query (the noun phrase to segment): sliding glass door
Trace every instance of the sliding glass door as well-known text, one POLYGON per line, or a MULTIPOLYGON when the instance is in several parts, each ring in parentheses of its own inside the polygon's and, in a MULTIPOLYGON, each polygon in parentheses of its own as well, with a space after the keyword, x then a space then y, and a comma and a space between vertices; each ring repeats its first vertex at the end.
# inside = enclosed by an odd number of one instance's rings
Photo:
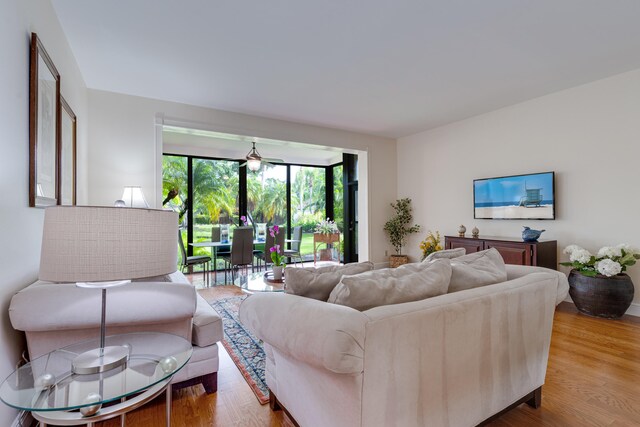
POLYGON ((163 155, 163 208, 170 208, 178 213, 180 223, 179 228, 180 234, 185 250, 188 246, 187 226, 188 222, 187 208, 188 196, 188 176, 187 157, 181 156, 163 155))
MULTIPOLYGON (((287 237, 291 237, 293 227, 300 226, 303 232, 300 247, 301 254, 307 259, 313 259, 313 234, 316 224, 329 216, 335 220, 341 232, 349 234, 344 225, 348 214, 356 216, 352 205, 350 211, 345 204, 344 176, 343 165, 319 166, 276 164, 263 164, 257 172, 248 171, 243 160, 220 159, 168 154, 163 155, 163 205, 179 212, 181 234, 187 255, 210 255, 209 248, 194 248, 188 243, 212 240, 212 228, 219 224, 230 224, 231 230, 240 223, 240 217, 246 215, 251 224, 265 223, 269 226, 278 225, 286 229, 287 237)), ((358 223, 353 217, 351 226, 358 223)))
POLYGON ((287 166, 283 165, 264 165, 256 172, 247 171, 247 177, 246 182, 247 188, 246 192, 247 198, 247 216, 254 224, 261 223, 265 223, 269 226, 278 225, 286 229, 288 207, 286 202, 287 198, 287 166))
POLYGON ((302 238, 300 244, 300 253, 304 259, 313 259, 313 235, 316 224, 326 218, 326 207, 327 203, 325 181, 326 167, 297 166, 293 165, 290 168, 291 194, 291 225, 292 229, 297 226, 302 227, 302 238))
MULTIPOLYGON (((212 227, 221 224, 230 224, 232 229, 235 225, 239 217, 239 163, 236 161, 193 158, 192 163, 193 196, 192 200, 193 216, 193 242, 212 241, 212 227)), ((207 248, 194 248, 193 255, 209 255, 211 250, 207 248)))

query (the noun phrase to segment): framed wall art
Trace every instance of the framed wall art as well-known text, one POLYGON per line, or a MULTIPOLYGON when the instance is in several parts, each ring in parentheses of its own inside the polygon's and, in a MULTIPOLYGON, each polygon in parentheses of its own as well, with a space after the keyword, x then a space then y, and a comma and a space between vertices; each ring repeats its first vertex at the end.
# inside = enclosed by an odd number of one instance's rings
POLYGON ((60 135, 60 76, 57 70, 36 33, 32 33, 31 40, 30 63, 30 153, 29 202, 31 207, 43 207, 58 204, 58 155, 60 135))
POLYGON ((62 95, 60 99, 61 109, 61 114, 60 139, 58 159, 59 173, 58 178, 59 186, 58 197, 60 205, 76 205, 76 140, 77 118, 73 111, 62 95))

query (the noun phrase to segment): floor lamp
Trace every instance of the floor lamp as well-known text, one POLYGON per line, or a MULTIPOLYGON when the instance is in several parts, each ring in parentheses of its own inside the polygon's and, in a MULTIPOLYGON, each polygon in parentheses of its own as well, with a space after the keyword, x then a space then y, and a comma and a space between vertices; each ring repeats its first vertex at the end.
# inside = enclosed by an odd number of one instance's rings
MULTIPOLYGON (((56 206, 45 209, 45 215, 39 276, 40 280, 55 282, 75 282, 81 288, 100 289, 102 294, 101 306, 94 309, 100 313, 100 343, 98 347, 77 356, 72 363, 72 371, 77 374, 88 374, 104 372, 127 363, 130 350, 125 346, 105 346, 107 315, 107 290, 111 288, 126 285, 133 279, 165 275, 176 271, 177 259, 177 232, 178 220, 177 213, 170 211, 128 208, 73 206, 56 206)), ((85 307, 90 311, 95 307, 85 307)))

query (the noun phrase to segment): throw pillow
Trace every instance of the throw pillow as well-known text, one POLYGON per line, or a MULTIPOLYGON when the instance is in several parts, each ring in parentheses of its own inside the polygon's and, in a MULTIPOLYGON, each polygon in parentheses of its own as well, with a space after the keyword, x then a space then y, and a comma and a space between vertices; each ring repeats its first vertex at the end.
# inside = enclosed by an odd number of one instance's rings
POLYGON ((503 258, 495 248, 492 248, 487 250, 469 254, 455 258, 451 260, 452 274, 448 292, 454 292, 488 285, 503 282, 507 280, 507 276, 505 264, 503 258))
POLYGON ((372 271, 353 276, 344 276, 340 282, 331 293, 328 302, 347 306, 362 311, 378 306, 402 303, 421 300, 447 293, 448 286, 451 276, 451 268, 450 261, 445 258, 428 263, 407 264, 396 269, 390 268, 372 271))
POLYGON ((466 255, 466 248, 457 248, 455 249, 450 249, 434 252, 428 255, 422 262, 430 262, 436 259, 451 259, 466 255))
POLYGON ((329 298, 330 293, 344 275, 354 275, 368 271, 373 270, 373 263, 369 262, 362 262, 316 268, 312 267, 304 268, 287 267, 284 271, 286 284, 285 291, 287 293, 325 301, 329 298))

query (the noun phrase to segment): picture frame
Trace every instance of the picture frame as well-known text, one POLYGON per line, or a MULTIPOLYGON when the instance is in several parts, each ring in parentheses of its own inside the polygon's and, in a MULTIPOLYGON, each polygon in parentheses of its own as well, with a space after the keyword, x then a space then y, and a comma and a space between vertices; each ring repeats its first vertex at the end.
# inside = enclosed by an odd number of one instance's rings
POLYGON ((36 33, 32 33, 30 49, 30 101, 29 134, 30 160, 29 171, 29 207, 44 207, 57 204, 59 196, 58 175, 58 154, 60 138, 60 75, 36 33))
POLYGON ((76 170, 76 151, 77 129, 77 117, 62 95, 60 98, 61 111, 60 132, 60 141, 58 153, 58 164, 59 168, 58 181, 59 185, 58 192, 58 204, 67 206, 76 205, 76 189, 77 185, 76 170))

